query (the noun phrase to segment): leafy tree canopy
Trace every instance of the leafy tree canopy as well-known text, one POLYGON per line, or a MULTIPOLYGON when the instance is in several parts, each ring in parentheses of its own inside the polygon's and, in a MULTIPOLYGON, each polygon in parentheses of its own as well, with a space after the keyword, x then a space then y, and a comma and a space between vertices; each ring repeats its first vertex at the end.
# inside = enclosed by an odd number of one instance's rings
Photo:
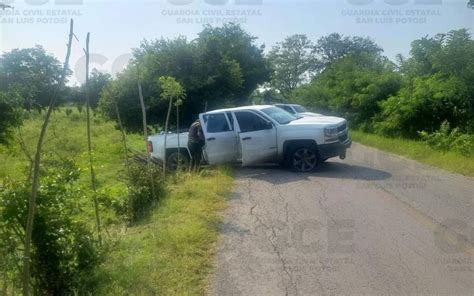
POLYGON ((302 83, 307 81, 318 67, 318 62, 315 54, 314 53, 314 45, 311 40, 308 39, 306 35, 301 35, 297 34, 288 37, 283 41, 274 46, 268 55, 268 59, 273 68, 274 71, 271 82, 271 86, 279 91, 287 100, 292 91, 298 87, 302 83))
MULTIPOLYGON (((100 95, 105 86, 112 80, 111 75, 107 73, 103 73, 95 69, 93 69, 89 78, 89 87, 90 101, 90 105, 92 109, 96 109, 98 105, 99 101, 100 95)), ((81 87, 83 88, 86 86, 84 85, 81 87)))
POLYGON ((309 84, 299 87, 292 95, 293 100, 314 108, 323 113, 342 115, 350 120, 351 124, 367 130, 395 136, 418 137, 420 131, 435 132, 443 122, 447 122, 454 128, 458 128, 460 132, 472 133, 474 129, 474 60, 474 42, 466 28, 432 36, 427 36, 412 42, 409 57, 398 56, 398 67, 382 56, 380 48, 369 40, 358 37, 342 37, 337 34, 332 34, 318 40, 317 47, 325 68, 309 84))
POLYGON ((373 117, 380 111, 379 106, 379 102, 394 94, 399 90, 401 83, 401 76, 397 73, 393 71, 394 66, 385 58, 368 53, 364 54, 349 54, 335 61, 330 65, 310 83, 300 88, 293 94, 294 100, 310 107, 316 108, 319 112, 327 114, 337 114, 346 117, 355 125, 368 125, 373 117))
POLYGON ((445 121, 449 122, 453 127, 457 127, 466 132, 474 132, 474 79, 474 42, 466 29, 460 29, 431 37, 427 36, 412 42, 410 56, 407 60, 401 59, 400 70, 404 75, 404 85, 399 94, 390 98, 382 104, 383 110, 378 128, 382 132, 386 134, 402 135, 414 137, 422 130, 433 132, 445 121))
POLYGON ((187 98, 179 112, 184 124, 190 123, 199 113, 211 108, 244 103, 258 86, 269 80, 271 71, 263 55, 263 47, 255 44, 256 38, 248 34, 237 25, 229 24, 220 27, 206 26, 195 40, 189 41, 182 36, 175 39, 162 39, 151 41, 146 40, 141 43, 140 47, 134 50, 134 58, 123 73, 111 84, 101 97, 101 106, 104 113, 114 119, 114 110, 111 101, 116 100, 121 112, 127 111, 122 118, 125 126, 129 129, 139 130, 141 122, 140 109, 136 85, 138 77, 142 85, 149 122, 153 124, 163 124, 167 107, 166 102, 160 99, 160 95, 163 89, 156 81, 160 76, 172 76, 186 89, 187 98))
POLYGON ((314 50, 320 59, 322 70, 337 60, 349 54, 358 55, 363 53, 377 55, 381 54, 384 51, 374 42, 368 38, 357 36, 349 37, 351 36, 344 36, 337 33, 333 33, 323 37, 318 40, 314 50))
POLYGON ((0 144, 8 144, 12 137, 13 129, 21 124, 21 106, 20 99, 17 93, 0 91, 0 144))
POLYGON ((62 73, 61 63, 53 56, 49 54, 39 45, 33 48, 19 49, 15 49, 0 56, 0 88, 4 90, 10 90, 18 93, 22 100, 24 108, 28 110, 35 109, 41 110, 48 105, 51 97, 56 90, 62 73))
POLYGON ((163 77, 159 77, 158 81, 162 89, 161 96, 162 99, 166 101, 173 100, 181 100, 184 98, 185 94, 184 88, 177 82, 175 78, 167 76, 161 76, 163 77))

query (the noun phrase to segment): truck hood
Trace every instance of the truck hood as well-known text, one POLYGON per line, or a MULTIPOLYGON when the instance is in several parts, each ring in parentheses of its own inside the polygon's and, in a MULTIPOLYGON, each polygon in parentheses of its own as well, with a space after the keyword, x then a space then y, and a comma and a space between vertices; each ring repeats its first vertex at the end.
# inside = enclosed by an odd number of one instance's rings
POLYGON ((307 117, 302 117, 289 123, 288 125, 313 125, 311 124, 322 126, 320 125, 334 126, 338 126, 341 124, 346 122, 347 121, 343 118, 330 116, 305 116, 307 117))
POLYGON ((318 113, 310 112, 302 112, 297 114, 304 117, 316 117, 325 116, 323 115, 318 113))

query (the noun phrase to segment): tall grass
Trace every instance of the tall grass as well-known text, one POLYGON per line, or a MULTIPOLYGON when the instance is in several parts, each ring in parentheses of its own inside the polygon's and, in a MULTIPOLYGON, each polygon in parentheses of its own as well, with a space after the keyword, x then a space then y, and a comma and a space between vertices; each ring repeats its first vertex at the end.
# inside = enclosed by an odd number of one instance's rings
POLYGON ((232 177, 230 171, 222 168, 211 171, 205 171, 198 175, 188 174, 177 176, 171 184, 168 195, 162 200, 149 219, 139 225, 129 228, 119 239, 117 244, 108 255, 108 259, 101 269, 100 289, 97 293, 103 295, 202 295, 205 289, 206 279, 212 268, 212 260, 218 235, 218 227, 221 220, 221 212, 226 206, 226 196, 232 188, 232 177))
MULTIPOLYGON (((43 162, 45 169, 53 162, 63 159, 73 158, 82 172, 78 182, 89 187, 90 177, 87 173, 89 166, 87 150, 86 112, 78 112, 74 107, 71 112, 66 112, 67 108, 60 108, 52 114, 49 130, 44 143, 43 154, 43 162)), ((99 196, 109 196, 113 198, 127 198, 127 188, 125 180, 126 176, 123 157, 123 147, 121 143, 121 132, 115 128, 115 123, 104 119, 98 115, 92 118, 94 127, 92 131, 92 139, 94 152, 95 168, 97 179, 99 196)), ((41 123, 44 115, 36 112, 25 113, 26 119, 11 146, 7 147, 0 145, 0 188, 6 179, 23 180, 27 169, 29 165, 29 161, 19 143, 21 138, 25 145, 25 149, 29 152, 35 151, 35 144, 39 134, 38 127, 41 123)), ((103 206, 102 202, 103 219, 105 225, 119 222, 122 217, 117 217, 114 210, 103 206)), ((128 138, 130 147, 144 152, 142 136, 131 134, 128 138)), ((92 216, 83 218, 91 221, 92 226, 95 219, 93 205, 85 200, 84 205, 90 207, 85 210, 92 216)), ((112 202, 124 202, 119 199, 112 202)))
MULTIPOLYGON (((53 112, 48 134, 45 141, 44 154, 62 158, 75 157, 82 170, 88 169, 87 145, 86 116, 85 111, 81 113, 75 110, 67 116, 65 107, 53 112)), ((123 157, 120 131, 115 128, 115 123, 107 121, 100 116, 93 116, 94 126, 92 133, 92 138, 97 178, 99 186, 111 186, 122 180, 121 172, 123 168, 123 157)), ((10 147, 0 146, 0 183, 7 176, 17 179, 23 177, 24 168, 28 165, 28 161, 21 149, 19 142, 19 135, 17 131, 16 139, 10 147)), ((26 114, 27 119, 21 128, 21 136, 25 143, 26 148, 31 154, 34 150, 35 140, 39 135, 38 127, 44 115, 33 112, 26 114)), ((128 139, 130 148, 144 151, 142 137, 132 133, 128 139)), ((87 185, 91 178, 86 174, 82 174, 81 178, 87 185)))
MULTIPOLYGON (((206 278, 212 268, 212 260, 222 210, 226 207, 226 196, 231 189, 233 180, 231 171, 224 168, 203 171, 199 174, 180 174, 168 177, 164 185, 166 189, 158 203, 145 217, 127 228, 126 219, 118 214, 117 208, 123 207, 127 192, 127 187, 120 131, 115 128, 115 123, 104 120, 101 116, 93 116, 92 139, 101 213, 106 231, 104 262, 91 276, 99 275, 95 282, 99 283, 98 291, 78 291, 82 294, 91 293, 95 295, 203 294, 206 278)), ((72 158, 82 171, 78 181, 80 188, 89 188, 86 122, 86 114, 62 108, 53 113, 44 148, 44 170, 52 166, 52 162, 72 158)), ((22 150, 32 153, 38 134, 38 127, 44 115, 37 113, 26 113, 27 118, 11 147, 0 146, 0 188, 7 178, 21 180, 25 178, 24 170, 28 168, 29 161, 22 150), (20 146, 20 139, 25 144, 20 146)), ((86 194, 84 199, 76 201, 85 212, 79 219, 88 223, 90 230, 95 226, 93 204, 86 194)), ((129 148, 144 151, 142 135, 129 134, 128 139, 129 148)))

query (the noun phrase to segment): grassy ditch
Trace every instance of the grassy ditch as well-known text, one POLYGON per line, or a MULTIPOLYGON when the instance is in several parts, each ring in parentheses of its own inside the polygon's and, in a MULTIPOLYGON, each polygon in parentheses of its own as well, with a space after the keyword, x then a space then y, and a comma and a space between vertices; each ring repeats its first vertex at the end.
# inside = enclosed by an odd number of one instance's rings
POLYGON ((399 138, 390 138, 358 131, 351 131, 351 135, 354 140, 355 141, 365 145, 370 146, 399 155, 430 165, 453 172, 469 176, 474 177, 474 157, 467 157, 458 152, 452 151, 447 151, 445 152, 436 150, 430 147, 426 144, 420 141, 411 140, 399 138))
POLYGON ((138 225, 127 229, 125 233, 121 234, 116 243, 112 248, 99 272, 101 274, 100 285, 98 293, 102 295, 202 295, 205 289, 206 279, 212 268, 212 261, 215 250, 215 245, 218 235, 218 227, 221 220, 221 212, 227 205, 226 197, 232 188, 233 179, 229 170, 221 168, 211 171, 204 171, 197 175, 185 174, 176 177, 171 183, 166 197, 162 199, 150 217, 138 225))

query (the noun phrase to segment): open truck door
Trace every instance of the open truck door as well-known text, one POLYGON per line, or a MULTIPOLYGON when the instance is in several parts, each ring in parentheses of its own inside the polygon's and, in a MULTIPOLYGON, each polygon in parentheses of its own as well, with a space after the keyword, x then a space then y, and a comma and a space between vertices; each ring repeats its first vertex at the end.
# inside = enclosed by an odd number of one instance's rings
POLYGON ((204 150, 209 164, 215 164, 233 162, 237 160, 239 150, 238 149, 238 144, 237 135, 233 127, 232 121, 230 120, 225 112, 220 112, 218 113, 213 113, 201 114, 199 115, 205 138, 205 145, 204 150))
POLYGON ((247 166, 268 161, 274 161, 277 156, 277 142, 276 129, 270 121, 250 111, 236 111, 234 113, 238 126, 240 147, 242 166, 247 166))

